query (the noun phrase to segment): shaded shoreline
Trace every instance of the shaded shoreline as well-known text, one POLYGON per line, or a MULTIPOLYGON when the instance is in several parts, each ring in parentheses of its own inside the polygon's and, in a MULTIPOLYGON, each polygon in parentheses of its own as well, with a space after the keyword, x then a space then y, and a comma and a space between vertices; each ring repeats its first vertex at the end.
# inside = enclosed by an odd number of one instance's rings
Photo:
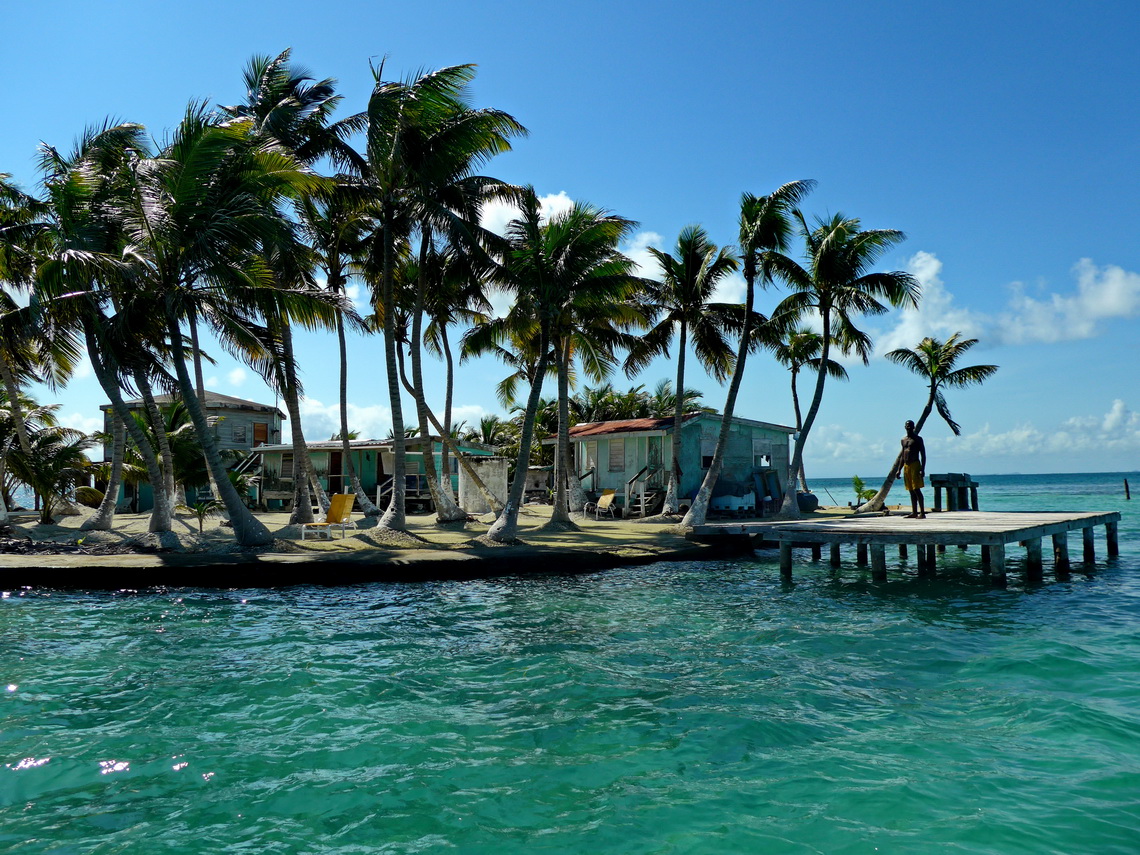
POLYGON ((299 540, 299 527, 288 525, 288 514, 259 514, 277 538, 271 547, 242 550, 233 540, 232 532, 211 520, 199 535, 196 521, 177 517, 174 533, 157 535, 146 532, 149 515, 120 515, 114 532, 81 532, 78 527, 86 517, 72 518, 54 526, 16 525, 0 556, 0 590, 9 591, 27 588, 94 590, 138 590, 158 588, 275 588, 302 585, 332 586, 385 582, 482 579, 496 576, 582 573, 661 561, 709 560, 738 552, 738 547, 694 542, 675 532, 672 525, 644 521, 576 520, 580 531, 546 531, 541 527, 549 520, 550 506, 528 506, 518 546, 490 547, 473 541, 489 528, 490 517, 449 526, 436 524, 434 516, 408 517, 409 537, 381 538, 376 528, 364 527, 332 540, 299 540))

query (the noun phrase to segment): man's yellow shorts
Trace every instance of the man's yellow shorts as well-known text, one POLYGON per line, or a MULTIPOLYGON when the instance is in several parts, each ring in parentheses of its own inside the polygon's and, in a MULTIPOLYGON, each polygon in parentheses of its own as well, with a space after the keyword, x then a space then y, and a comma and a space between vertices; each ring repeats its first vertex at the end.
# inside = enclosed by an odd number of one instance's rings
POLYGON ((905 463, 903 473, 905 489, 910 490, 922 489, 924 486, 924 481, 922 469, 919 462, 905 463))

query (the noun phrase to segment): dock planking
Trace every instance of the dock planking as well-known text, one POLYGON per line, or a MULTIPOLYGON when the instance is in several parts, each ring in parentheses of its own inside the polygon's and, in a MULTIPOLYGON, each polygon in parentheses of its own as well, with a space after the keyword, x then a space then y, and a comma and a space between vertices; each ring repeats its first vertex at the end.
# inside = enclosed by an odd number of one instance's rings
POLYGON ((936 551, 945 551, 946 546, 980 546, 982 563, 996 583, 1004 584, 1006 576, 1006 548, 1013 543, 1026 547, 1026 572, 1030 578, 1039 578, 1043 573, 1042 541, 1051 537, 1055 571, 1063 576, 1070 568, 1067 533, 1078 530, 1082 532, 1082 558, 1088 564, 1095 560, 1094 529, 1104 525, 1107 556, 1118 556, 1118 513, 992 512, 966 511, 929 513, 925 519, 909 519, 900 514, 830 517, 819 519, 738 521, 695 526, 693 535, 707 537, 748 535, 779 543, 781 572, 785 579, 791 579, 793 547, 810 547, 817 557, 825 544, 831 547, 831 566, 839 567, 839 546, 856 545, 860 564, 864 564, 869 553, 873 579, 886 580, 886 546, 898 546, 903 558, 909 545, 916 547, 919 576, 934 573, 936 551))

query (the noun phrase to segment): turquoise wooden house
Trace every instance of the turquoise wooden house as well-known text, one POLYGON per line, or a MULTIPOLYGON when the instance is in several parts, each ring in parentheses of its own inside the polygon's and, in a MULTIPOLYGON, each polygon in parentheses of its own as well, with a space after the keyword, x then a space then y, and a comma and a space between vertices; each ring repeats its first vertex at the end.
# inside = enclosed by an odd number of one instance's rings
MULTIPOLYGON (((287 508, 293 499, 295 471, 294 449, 291 443, 261 446, 256 451, 260 458, 257 504, 263 508, 276 511, 287 508)), ((364 491, 381 507, 389 500, 394 458, 391 440, 350 440, 349 454, 364 491)), ((306 443, 314 469, 324 489, 330 493, 351 492, 350 472, 341 440, 306 443)), ((406 491, 408 511, 434 511, 426 481, 423 457, 424 439, 417 437, 406 439, 407 459, 406 491)), ((492 456, 495 449, 478 443, 460 442, 458 447, 467 455, 492 456)), ((443 445, 439 437, 431 437, 437 472, 443 445)), ((453 489, 459 490, 458 464, 451 462, 453 489)))
MULTIPOLYGON (((648 515, 663 498, 672 462, 674 420, 649 418, 577 424, 569 430, 577 468, 587 492, 599 493, 605 489, 614 489, 620 506, 627 515, 648 515)), ((789 463, 789 437, 796 432, 792 427, 744 418, 733 417, 723 464, 711 507, 716 510, 763 512, 766 497, 774 502, 785 486, 789 463)), ((680 494, 684 505, 699 490, 714 454, 722 420, 719 414, 692 413, 685 416, 681 426, 680 494)))

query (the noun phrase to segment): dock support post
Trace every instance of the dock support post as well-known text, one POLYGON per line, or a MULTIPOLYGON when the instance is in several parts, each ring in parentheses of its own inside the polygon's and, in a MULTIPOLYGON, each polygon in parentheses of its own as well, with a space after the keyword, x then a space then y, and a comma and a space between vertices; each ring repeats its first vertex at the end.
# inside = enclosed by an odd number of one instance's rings
MULTIPOLYGON (((991 561, 990 565, 991 581, 996 585, 1003 587, 1006 585, 1006 580, 1005 544, 1000 543, 991 545, 991 561)), ((1038 549, 1041 543, 1038 540, 1038 549)))
POLYGON ((936 572, 936 547, 932 544, 927 544, 925 547, 927 558, 928 572, 932 575, 936 572))
POLYGON ((1082 529, 1083 553, 1083 562, 1090 565, 1095 563, 1095 555, 1094 528, 1090 526, 1082 529))
POLYGON ((938 486, 934 486, 934 512, 937 513, 942 511, 942 488, 938 486))
POLYGON ((822 550, 822 545, 814 542, 811 546, 811 552, 812 560, 817 561, 821 560, 822 550))
POLYGON ((971 509, 975 512, 979 510, 978 491, 978 487, 974 485, 970 487, 970 495, 971 509))
POLYGON ((790 541, 781 541, 779 548, 779 558, 781 577, 786 582, 792 581, 792 545, 790 541))
POLYGON ((857 546, 857 564, 860 566, 865 566, 868 562, 868 548, 866 543, 859 543, 857 546))
POLYGON ((1024 541, 1027 552, 1027 561, 1026 570, 1027 578, 1034 580, 1039 580, 1043 578, 1042 548, 1042 543, 1041 538, 1032 538, 1024 541))
POLYGON ((918 577, 923 578, 932 577, 936 575, 936 567, 934 558, 930 546, 926 544, 917 544, 918 570, 918 577))
POLYGON ((1068 547, 1068 536, 1067 532, 1061 532, 1053 535, 1054 570, 1059 575, 1068 575, 1070 568, 1070 561, 1068 547))
POLYGON ((830 565, 834 568, 838 568, 841 566, 840 545, 838 542, 830 543, 830 565))
POLYGON ((989 568, 991 560, 990 545, 982 545, 980 548, 981 563, 984 568, 989 568))
POLYGON ((1114 558, 1119 556, 1118 534, 1118 522, 1108 522, 1106 525, 1106 550, 1109 558, 1114 558))
POLYGON ((885 545, 878 543, 870 545, 872 576, 873 581, 880 582, 885 582, 887 578, 885 551, 885 545))
POLYGON ((906 543, 900 543, 898 547, 900 560, 907 560, 908 556, 908 548, 906 543))
POLYGON ((945 553, 946 549, 946 545, 944 544, 939 543, 938 545, 937 543, 937 551, 940 553, 945 553))

